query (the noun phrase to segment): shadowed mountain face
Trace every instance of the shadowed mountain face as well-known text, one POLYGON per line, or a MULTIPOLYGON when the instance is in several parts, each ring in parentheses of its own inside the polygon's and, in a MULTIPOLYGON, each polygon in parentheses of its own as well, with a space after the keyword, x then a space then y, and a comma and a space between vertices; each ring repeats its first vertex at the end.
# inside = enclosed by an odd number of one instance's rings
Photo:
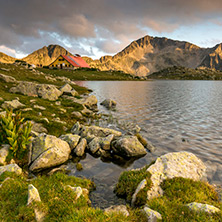
POLYGON ((16 59, 1 52, 0 53, 0 62, 5 63, 11 63, 15 62, 16 59))
POLYGON ((44 47, 40 49, 35 51, 26 57, 21 60, 23 60, 30 64, 34 64, 36 65, 40 64, 44 66, 47 65, 48 65, 54 61, 58 56, 62 54, 65 55, 72 55, 72 54, 62 47, 58 45, 49 45, 48 47, 44 46, 44 47))
POLYGON ((140 76, 148 75, 154 72, 156 72, 171 66, 181 66, 189 68, 194 68, 202 66, 209 68, 222 69, 222 59, 221 44, 216 46, 213 48, 201 48, 193 44, 187 42, 171 40, 171 39, 146 36, 133 42, 120 52, 113 56, 105 56, 98 60, 91 61, 87 60, 91 67, 99 68, 102 70, 120 70, 124 72, 140 76))

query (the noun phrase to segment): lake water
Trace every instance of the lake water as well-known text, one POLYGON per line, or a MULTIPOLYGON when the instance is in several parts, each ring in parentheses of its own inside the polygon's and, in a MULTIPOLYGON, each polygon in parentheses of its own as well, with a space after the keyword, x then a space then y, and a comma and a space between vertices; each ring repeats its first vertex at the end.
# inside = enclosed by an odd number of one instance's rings
MULTIPOLYGON (((176 81, 161 80, 157 81, 94 81, 78 82, 79 85, 85 86, 93 90, 92 94, 96 95, 100 102, 107 98, 114 99, 117 103, 117 109, 115 112, 107 110, 100 105, 98 109, 104 113, 111 112, 113 116, 121 120, 137 124, 142 128, 141 134, 146 138, 157 148, 153 154, 149 153, 144 157, 132 163, 127 169, 137 168, 148 164, 158 156, 169 152, 180 151, 188 151, 193 153, 205 162, 208 168, 208 178, 211 183, 222 184, 222 81, 176 81)), ((93 179, 97 185, 97 191, 92 194, 93 205, 102 207, 108 206, 114 203, 120 203, 123 201, 116 198, 112 191, 120 173, 125 169, 112 163, 105 163, 88 155, 87 158, 81 161, 84 169, 80 174, 93 179)))

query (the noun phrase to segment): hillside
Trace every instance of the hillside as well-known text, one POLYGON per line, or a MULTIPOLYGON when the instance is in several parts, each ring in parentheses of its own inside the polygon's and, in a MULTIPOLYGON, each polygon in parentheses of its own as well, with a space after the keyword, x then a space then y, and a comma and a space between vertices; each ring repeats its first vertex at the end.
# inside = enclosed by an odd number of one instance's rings
POLYGON ((16 58, 9 56, 1 52, 0 53, 0 62, 5 63, 13 63, 16 59, 16 58))
POLYGON ((98 68, 102 70, 118 70, 135 75, 141 76, 148 75, 152 73, 157 72, 168 67, 176 66, 180 66, 190 68, 196 68, 202 66, 208 68, 213 68, 221 70, 222 60, 221 44, 218 45, 212 48, 201 48, 195 45, 188 42, 172 40, 171 39, 154 37, 146 36, 142 38, 134 41, 120 52, 113 56, 106 56, 102 57, 98 60, 90 61, 90 59, 86 59, 91 67, 98 68))
POLYGON ((44 47, 38 50, 37 50, 30 54, 26 57, 21 60, 23 60, 30 64, 34 64, 36 65, 40 64, 43 66, 49 65, 51 63, 60 55, 62 54, 65 55, 72 55, 72 54, 62 47, 58 45, 49 45, 48 47, 44 46, 44 47))

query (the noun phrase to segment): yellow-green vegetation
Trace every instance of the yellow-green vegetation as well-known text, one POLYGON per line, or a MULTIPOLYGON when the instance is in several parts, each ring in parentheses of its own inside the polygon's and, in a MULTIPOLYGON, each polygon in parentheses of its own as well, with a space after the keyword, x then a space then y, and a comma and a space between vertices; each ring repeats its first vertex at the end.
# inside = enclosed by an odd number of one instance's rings
MULTIPOLYGON (((116 194, 116 195, 124 198, 129 202, 130 202, 135 191, 140 182, 144 179, 146 179, 147 183, 145 187, 143 192, 147 192, 149 188, 150 188, 152 184, 151 179, 150 180, 151 175, 150 173, 146 171, 149 166, 146 166, 139 170, 136 170, 126 171, 121 174, 118 182, 116 186, 114 191, 116 194)), ((143 195, 139 195, 138 198, 137 203, 136 201, 137 206, 145 204, 146 198, 145 200, 143 195)), ((144 193, 139 193, 142 194, 144 193)))
POLYGON ((27 147, 30 142, 31 137, 30 134, 32 126, 33 125, 29 122, 24 123, 24 118, 21 117, 21 113, 16 113, 13 117, 12 112, 7 110, 5 116, 1 115, 0 118, 0 144, 5 143, 9 144, 10 146, 9 154, 7 158, 8 163, 12 158, 13 158, 19 161, 23 160, 25 156, 26 158, 27 152, 27 147))
POLYGON ((135 80, 131 75, 123 73, 124 72, 114 71, 98 71, 97 69, 81 68, 74 70, 66 70, 56 69, 52 69, 40 68, 42 69, 37 69, 47 74, 50 74, 56 76, 64 76, 69 78, 72 80, 116 80, 135 80))
POLYGON ((212 186, 205 182, 198 181, 194 181, 190 179, 188 179, 177 177, 179 178, 168 179, 163 182, 161 186, 165 194, 161 197, 153 199, 147 202, 147 204, 150 208, 159 212, 162 216, 164 221, 174 222, 175 221, 182 221, 186 222, 195 221, 212 221, 217 222, 222 221, 222 213, 209 214, 202 212, 197 213, 190 210, 184 205, 193 202, 195 202, 212 205, 222 210, 222 204, 219 200, 218 195, 212 186))
MULTIPOLYGON (((15 99, 18 97, 21 103, 25 104, 25 108, 33 108, 29 111, 22 112, 22 116, 27 120, 32 120, 39 123, 42 123, 44 127, 48 130, 49 134, 57 136, 61 134, 63 130, 64 124, 54 121, 55 118, 59 116, 60 120, 67 123, 66 127, 67 129, 71 128, 73 124, 78 120, 70 114, 74 111, 81 111, 83 108, 83 106, 77 103, 71 102, 63 98, 58 99, 61 103, 61 105, 55 105, 55 102, 50 101, 45 99, 17 94, 10 93, 9 89, 17 84, 13 83, 7 83, 0 80, 0 97, 7 101, 15 99), (45 110, 40 110, 34 107, 34 105, 42 106, 45 107, 45 110), (46 118, 49 120, 49 123, 43 119, 46 118)), ((26 81, 30 81, 40 83, 55 84, 53 85, 61 86, 65 84, 64 82, 56 80, 52 82, 46 79, 44 75, 38 75, 27 69, 21 66, 9 64, 0 64, 0 72, 5 75, 11 76, 18 80, 26 81)), ((91 92, 87 88, 76 85, 71 85, 80 95, 86 93, 91 92)), ((3 102, 5 101, 0 101, 0 107, 3 102)))
POLYGON ((34 221, 34 217, 35 217, 33 208, 36 208, 46 213, 44 221, 46 222, 50 221, 83 221, 106 222, 110 221, 114 222, 131 221, 147 221, 142 216, 139 210, 129 210, 131 216, 127 217, 120 214, 105 215, 101 209, 97 208, 91 208, 87 199, 82 196, 77 200, 75 200, 76 196, 72 190, 66 187, 68 185, 75 187, 79 186, 91 190, 95 187, 90 180, 69 176, 62 173, 56 173, 49 177, 47 176, 38 177, 28 182, 27 178, 10 173, 3 173, 0 177, 0 184, 5 178, 9 177, 14 178, 5 182, 4 182, 0 190, 0 221, 34 221), (33 184, 38 189, 41 200, 41 202, 35 202, 29 206, 27 206, 28 190, 28 184, 33 184))

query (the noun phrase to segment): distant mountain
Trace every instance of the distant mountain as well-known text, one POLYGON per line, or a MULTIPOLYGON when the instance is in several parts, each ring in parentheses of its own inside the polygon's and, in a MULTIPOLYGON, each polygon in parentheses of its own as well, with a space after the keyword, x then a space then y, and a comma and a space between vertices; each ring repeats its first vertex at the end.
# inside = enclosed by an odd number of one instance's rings
POLYGON ((26 57, 21 60, 23 60, 30 64, 34 64, 36 65, 40 64, 43 66, 49 65, 51 63, 60 55, 62 54, 65 55, 72 55, 72 54, 62 47, 58 45, 49 45, 48 47, 44 46, 44 47, 38 50, 37 50, 30 54, 26 57))
POLYGON ((176 66, 180 66, 190 68, 204 67, 217 69, 222 70, 222 57, 221 44, 218 45, 212 48, 201 48, 195 45, 188 42, 182 41, 178 41, 165 38, 147 36, 144 37, 135 41, 134 41, 120 52, 113 56, 106 56, 102 57, 98 60, 94 60, 92 61, 88 60, 88 64, 92 67, 99 68, 102 70, 119 70, 128 73, 140 76, 148 75, 152 73, 157 72, 168 67, 176 66))
POLYGON ((1 52, 0 53, 0 62, 5 63, 11 63, 15 62, 16 58, 9 56, 1 52))

